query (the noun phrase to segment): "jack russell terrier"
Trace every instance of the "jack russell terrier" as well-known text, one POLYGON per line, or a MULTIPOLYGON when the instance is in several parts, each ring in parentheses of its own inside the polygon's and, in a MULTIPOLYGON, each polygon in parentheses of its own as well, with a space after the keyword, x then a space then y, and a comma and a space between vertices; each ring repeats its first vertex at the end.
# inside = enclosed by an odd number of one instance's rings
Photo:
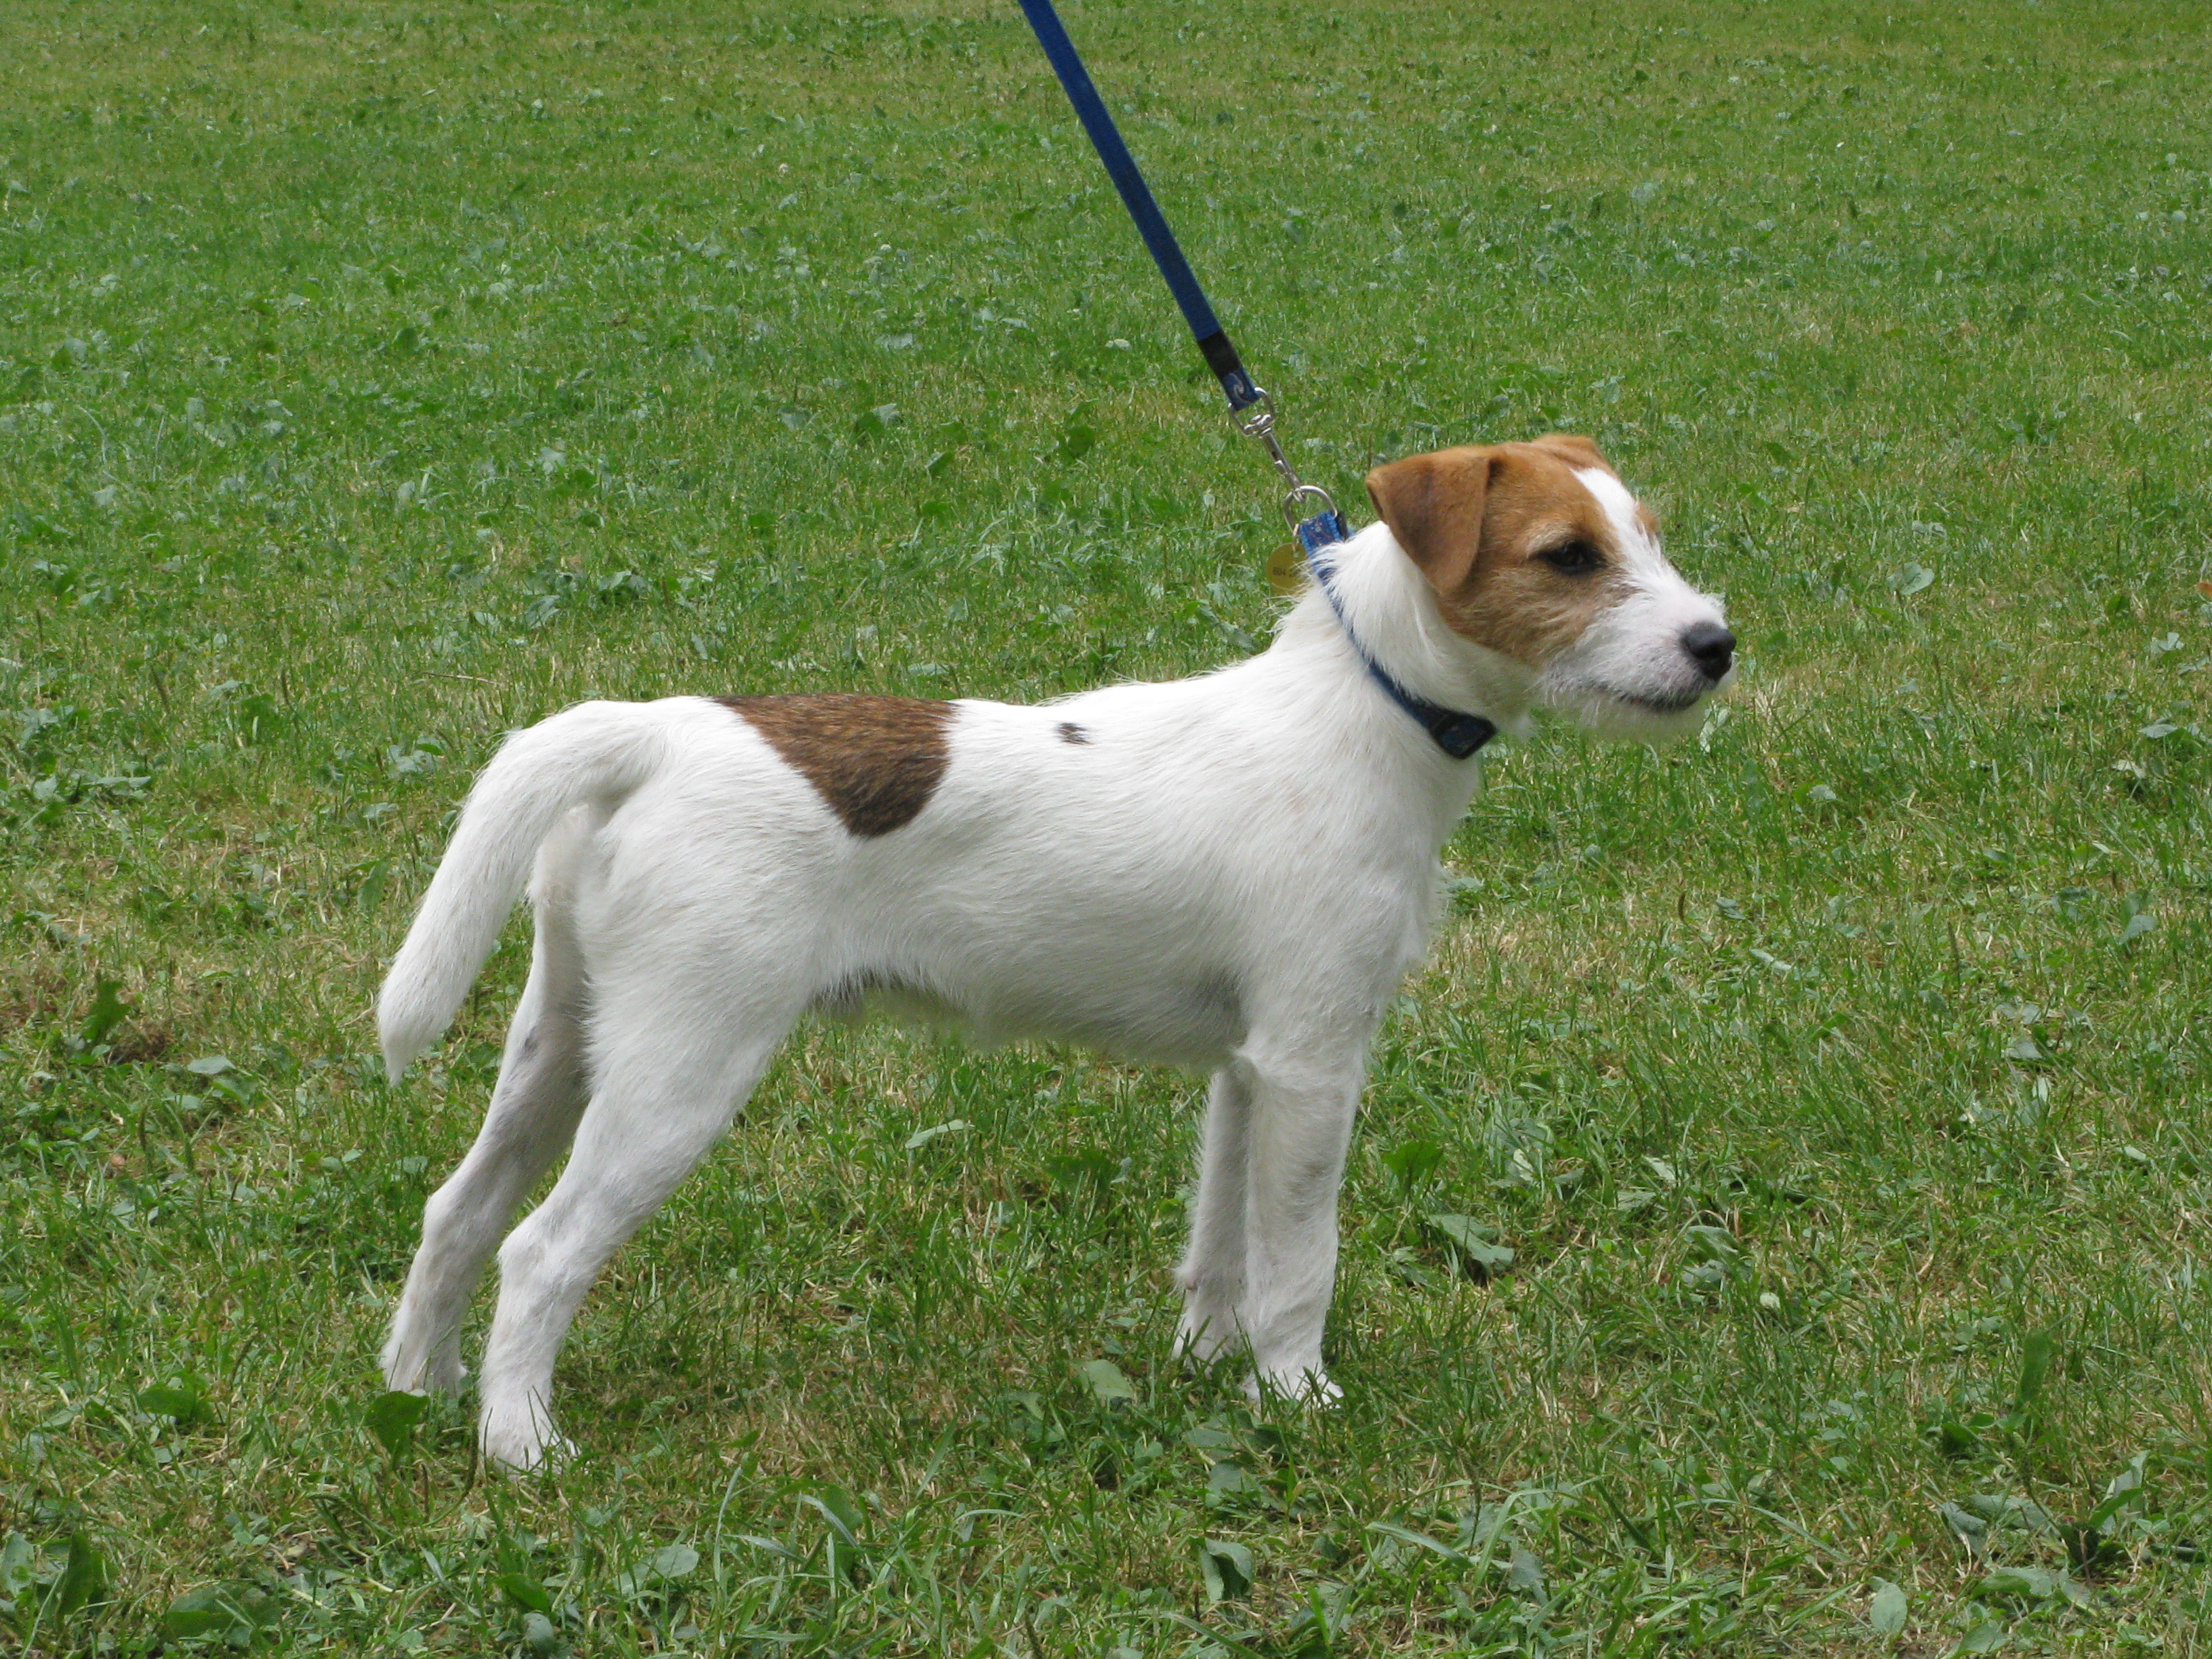
POLYGON ((1401 459, 1365 480, 1381 520, 1326 550, 1266 651, 1179 682, 1114 685, 1039 707, 832 694, 584 703, 509 737, 477 781, 378 1001, 382 1053, 394 1080, 449 1024, 526 884, 537 921, 533 957, 480 1135, 434 1196, 381 1363, 393 1389, 457 1388, 465 1306, 496 1244, 501 1287, 482 1365, 480 1436, 488 1457, 526 1469, 561 1447, 549 1408, 556 1354, 595 1276, 717 1140, 803 1014, 891 1010, 958 1022, 987 1041, 1043 1037, 1212 1073, 1188 1251, 1179 1268, 1182 1343, 1196 1358, 1248 1349, 1253 1389, 1327 1401, 1322 1342, 1337 1256, 1336 1200, 1370 1039, 1400 981, 1423 955, 1438 910, 1439 852, 1479 783, 1472 748, 1546 704, 1605 734, 1650 743, 1686 734, 1731 672, 1735 642, 1716 600, 1692 589, 1663 556, 1655 523, 1588 439, 1561 435, 1401 459), (571 1156, 548 1198, 508 1233, 513 1209, 566 1148, 571 1156))

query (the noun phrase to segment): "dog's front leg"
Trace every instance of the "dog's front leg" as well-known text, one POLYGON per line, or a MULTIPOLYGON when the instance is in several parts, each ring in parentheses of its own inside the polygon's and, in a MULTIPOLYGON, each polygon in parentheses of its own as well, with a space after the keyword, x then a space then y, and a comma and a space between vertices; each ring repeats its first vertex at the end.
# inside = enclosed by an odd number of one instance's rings
POLYGON ((1209 1093, 1188 1249, 1176 1277, 1185 1301, 1178 1336, 1179 1346, 1200 1362, 1210 1361, 1242 1339, 1240 1307, 1246 1286, 1246 1224, 1251 1092, 1249 1073, 1234 1061, 1214 1073, 1209 1093))
POLYGON ((1255 1041, 1240 1059, 1250 1088, 1244 1290, 1238 1317, 1254 1362, 1254 1383, 1285 1395, 1324 1404, 1338 1395, 1322 1369, 1322 1342, 1338 1253, 1337 1199, 1364 1069, 1364 1042, 1336 1054, 1299 1047, 1276 1048, 1255 1041))

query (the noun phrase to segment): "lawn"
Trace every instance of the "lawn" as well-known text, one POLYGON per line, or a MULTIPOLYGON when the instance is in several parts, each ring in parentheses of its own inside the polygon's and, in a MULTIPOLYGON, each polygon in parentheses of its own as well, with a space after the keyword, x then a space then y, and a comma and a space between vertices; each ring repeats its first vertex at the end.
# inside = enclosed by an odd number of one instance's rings
POLYGON ((2212 1651, 2211 995, 2212 12, 2201 3, 1742 4, 1090 0, 1066 15, 1308 471, 1351 505, 1373 459, 1475 439, 1589 432, 1661 514, 1676 562, 1729 599, 1745 670, 1697 740, 1662 755, 1552 729, 1486 755, 1487 786, 1450 846, 1451 913, 1380 1038, 1347 1188, 1330 1412, 1264 1407, 1175 1361, 1173 1287, 1200 1082, 1052 1049, 982 1052, 898 1029, 805 1030, 735 1129, 586 1304, 559 1376, 573 1464, 513 1482, 476 1466, 465 1401, 409 1421, 373 1364, 428 1194, 472 1135, 526 956, 520 917, 450 1041, 397 1087, 376 1061, 369 1002, 469 778, 504 732, 586 697, 840 689, 1029 698, 1226 662, 1267 636, 1275 507, 1012 5, 11 0, 0 16, 0 1652, 1206 1655, 2212 1651))

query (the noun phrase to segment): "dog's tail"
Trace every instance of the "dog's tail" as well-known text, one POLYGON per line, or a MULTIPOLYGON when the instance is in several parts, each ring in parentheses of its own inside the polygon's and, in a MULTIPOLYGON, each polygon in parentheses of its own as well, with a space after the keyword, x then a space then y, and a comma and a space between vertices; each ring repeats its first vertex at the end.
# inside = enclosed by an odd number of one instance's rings
POLYGON ((380 992, 376 1011, 387 1076, 395 1080, 450 1024, 524 889, 540 843, 569 811, 588 802, 609 810, 653 774, 666 756, 666 718, 637 704, 594 701, 576 706, 508 738, 471 787, 447 850, 380 992))

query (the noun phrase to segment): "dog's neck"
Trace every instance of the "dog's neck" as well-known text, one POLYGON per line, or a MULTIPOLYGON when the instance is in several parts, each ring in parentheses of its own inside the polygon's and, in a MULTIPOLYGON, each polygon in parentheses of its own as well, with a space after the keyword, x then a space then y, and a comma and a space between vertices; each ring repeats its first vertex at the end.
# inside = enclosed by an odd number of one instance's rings
POLYGON ((1362 681, 1365 696, 1426 745, 1430 738, 1371 680, 1368 662, 1414 696, 1451 710, 1482 716, 1503 732, 1520 734, 1527 729, 1534 677, 1526 667, 1460 636, 1443 619, 1433 588, 1379 521, 1328 550, 1330 596, 1311 582, 1283 621, 1270 654, 1319 661, 1362 681))

